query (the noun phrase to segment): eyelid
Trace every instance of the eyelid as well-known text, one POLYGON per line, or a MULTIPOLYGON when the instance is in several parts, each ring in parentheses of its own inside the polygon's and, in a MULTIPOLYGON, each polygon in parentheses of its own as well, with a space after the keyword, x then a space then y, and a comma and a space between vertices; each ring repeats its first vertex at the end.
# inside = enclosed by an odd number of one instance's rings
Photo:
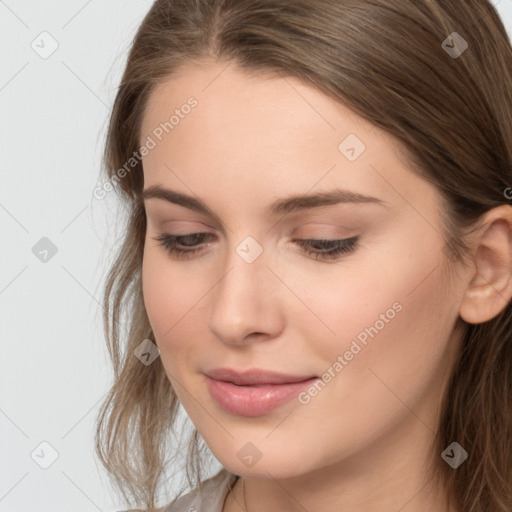
POLYGON ((215 227, 210 225, 205 222, 197 220, 192 221, 186 220, 166 220, 155 216, 157 218, 153 221, 153 225, 158 232, 168 231, 172 231, 172 235, 177 236, 183 236, 191 234, 205 233, 208 230, 216 231, 215 227), (181 233, 182 229, 184 233, 181 233))
POLYGON ((308 239, 329 239, 333 240, 335 239, 339 240, 341 239, 350 238, 357 230, 347 227, 337 225, 335 226, 326 226, 325 224, 311 229, 302 226, 294 230, 291 235, 294 237, 308 239))
MULTIPOLYGON (((349 238, 326 238, 322 237, 293 239, 291 242, 300 247, 303 253, 313 257, 312 259, 319 260, 324 263, 331 261, 336 261, 356 251, 359 246, 360 234, 349 238), (313 247, 317 244, 334 244, 334 247, 326 251, 313 247)), ((171 256, 174 255, 174 259, 181 260, 192 258, 196 255, 201 256, 209 243, 188 246, 188 250, 176 246, 179 238, 212 236, 212 233, 196 232, 183 235, 173 235, 166 233, 162 233, 153 239, 159 242, 171 256)))
POLYGON ((339 230, 328 229, 322 230, 318 229, 312 230, 308 230, 297 230, 297 232, 293 234, 293 237, 313 239, 338 239, 349 238, 354 231, 355 231, 351 229, 347 229, 342 232, 339 230))

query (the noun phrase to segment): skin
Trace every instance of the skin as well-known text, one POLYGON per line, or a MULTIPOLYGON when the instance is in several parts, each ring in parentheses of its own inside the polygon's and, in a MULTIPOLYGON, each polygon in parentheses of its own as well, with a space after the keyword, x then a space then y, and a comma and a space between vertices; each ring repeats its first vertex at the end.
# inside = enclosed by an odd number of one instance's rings
MULTIPOLYGON (((441 234, 440 197, 435 188, 412 173, 399 155, 397 141, 342 105, 293 77, 249 76, 232 62, 190 62, 152 92, 142 124, 141 142, 192 95, 199 104, 144 157, 144 188, 159 185, 203 200, 215 215, 203 214, 155 197, 145 201, 148 225, 143 260, 143 291, 146 308, 165 369, 183 407, 221 465, 244 479, 247 510, 384 512, 447 511, 439 492, 430 492, 426 466, 432 457, 446 464, 431 447, 439 418, 440 401, 460 348, 460 333, 454 329, 459 316, 474 324, 496 317, 510 298, 511 248, 509 238, 512 222, 509 207, 499 207, 486 216, 487 223, 472 237, 471 265, 466 269, 448 260, 441 234), (204 370, 227 365, 241 370, 256 367, 298 375, 322 375, 350 346, 355 337, 378 320, 396 302, 403 307, 306 406, 294 400, 264 415, 249 418, 224 412, 209 395, 204 370), (272 216, 265 209, 278 198, 330 190, 342 188, 381 199, 385 204, 341 204, 272 216), (344 239, 360 236, 356 250, 330 261, 306 254, 293 240, 310 238, 344 239), (162 234, 210 233, 211 237, 195 242, 200 252, 183 260, 170 254, 155 238, 162 234), (348 134, 356 134, 367 148, 354 162, 349 161, 337 148, 348 134), (263 247, 263 253, 250 265, 235 250, 250 235, 263 247), (249 441, 258 448, 262 459, 249 468, 236 454, 249 441)), ((224 503, 224 512, 242 511, 241 478, 224 503)))

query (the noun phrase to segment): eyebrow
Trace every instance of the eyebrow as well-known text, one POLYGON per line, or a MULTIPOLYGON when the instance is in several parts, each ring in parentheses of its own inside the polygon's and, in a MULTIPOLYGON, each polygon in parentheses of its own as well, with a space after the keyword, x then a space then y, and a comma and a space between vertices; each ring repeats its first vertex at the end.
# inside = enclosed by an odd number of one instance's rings
MULTIPOLYGON (((387 203, 380 199, 355 192, 341 189, 335 189, 330 191, 309 195, 298 195, 275 200, 268 208, 268 212, 272 215, 276 215, 313 208, 338 204, 348 203, 363 204, 363 203, 374 204, 385 207, 387 203)), ((157 185, 153 185, 143 191, 143 199, 146 200, 153 198, 157 198, 205 214, 216 216, 207 205, 198 199, 157 185)))

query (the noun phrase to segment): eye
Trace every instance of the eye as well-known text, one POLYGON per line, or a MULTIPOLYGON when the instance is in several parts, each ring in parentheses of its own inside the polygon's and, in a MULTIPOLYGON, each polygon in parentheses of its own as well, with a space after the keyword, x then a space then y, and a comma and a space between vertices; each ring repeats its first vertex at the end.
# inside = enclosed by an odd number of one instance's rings
POLYGON ((347 239, 336 240, 314 239, 300 239, 294 240, 307 254, 312 255, 317 259, 334 259, 342 255, 351 253, 355 251, 359 237, 357 236, 347 239))
MULTIPOLYGON (((300 246, 305 253, 313 256, 317 259, 334 259, 353 252, 357 248, 358 236, 347 239, 337 240, 315 239, 297 239, 293 240, 296 244, 300 246)), ((154 238, 170 255, 179 259, 184 259, 192 256, 202 250, 204 246, 197 246, 194 242, 201 242, 208 236, 214 236, 207 233, 193 233, 191 234, 176 236, 177 235, 162 234, 154 238)))
POLYGON ((160 242, 160 245, 164 247, 167 252, 178 258, 185 258, 191 256, 199 251, 200 249, 193 246, 194 242, 203 240, 205 235, 209 233, 193 233, 191 234, 177 236, 175 235, 162 234, 154 239, 160 242), (183 249, 178 247, 178 243, 186 247, 193 247, 190 249, 183 249))

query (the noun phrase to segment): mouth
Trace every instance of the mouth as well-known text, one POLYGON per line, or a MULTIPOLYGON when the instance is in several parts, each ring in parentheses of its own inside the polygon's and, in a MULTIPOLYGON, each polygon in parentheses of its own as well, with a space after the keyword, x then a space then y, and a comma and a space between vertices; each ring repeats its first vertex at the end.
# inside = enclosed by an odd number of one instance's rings
POLYGON ((266 414, 292 400, 297 397, 300 392, 306 389, 319 379, 318 377, 309 375, 303 376, 285 374, 263 370, 255 369, 241 373, 230 369, 221 368, 206 372, 206 383, 211 396, 220 408, 229 413, 237 415, 252 417, 266 414))
POLYGON ((204 372, 207 376, 215 380, 229 382, 241 386, 287 384, 301 382, 317 377, 311 374, 307 375, 296 375, 288 374, 272 371, 256 368, 240 372, 230 368, 216 368, 204 372))

